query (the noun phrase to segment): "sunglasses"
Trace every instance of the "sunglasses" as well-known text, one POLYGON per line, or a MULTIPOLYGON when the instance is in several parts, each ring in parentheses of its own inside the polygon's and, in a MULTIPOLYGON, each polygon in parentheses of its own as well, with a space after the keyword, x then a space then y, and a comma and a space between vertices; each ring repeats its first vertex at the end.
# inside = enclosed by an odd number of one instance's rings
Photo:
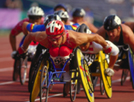
POLYGON ((83 43, 82 46, 86 46, 87 44, 88 43, 83 43))
POLYGON ((60 34, 58 34, 61 36, 57 37, 55 37, 59 35, 53 36, 49 35, 48 34, 48 39, 51 41, 55 41, 62 37, 63 33, 63 32, 60 34))

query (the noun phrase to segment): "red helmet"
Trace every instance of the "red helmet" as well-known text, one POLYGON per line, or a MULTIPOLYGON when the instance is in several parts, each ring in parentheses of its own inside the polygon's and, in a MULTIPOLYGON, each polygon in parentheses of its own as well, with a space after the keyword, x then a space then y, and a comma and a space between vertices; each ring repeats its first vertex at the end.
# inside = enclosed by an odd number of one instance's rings
POLYGON ((49 22, 46 27, 46 34, 49 35, 57 35, 61 34, 64 30, 64 23, 63 25, 62 21, 56 20, 52 20, 54 21, 49 22))

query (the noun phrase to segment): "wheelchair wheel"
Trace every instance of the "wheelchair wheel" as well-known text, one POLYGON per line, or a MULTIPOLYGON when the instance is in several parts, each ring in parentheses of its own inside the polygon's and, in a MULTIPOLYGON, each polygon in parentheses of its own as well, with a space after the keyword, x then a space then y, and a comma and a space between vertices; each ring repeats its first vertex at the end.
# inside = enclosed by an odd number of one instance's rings
POLYGON ((107 97, 110 98, 112 97, 112 86, 111 77, 105 75, 105 73, 104 73, 106 68, 108 68, 108 63, 106 59, 105 60, 105 55, 101 50, 100 52, 100 56, 99 54, 100 58, 99 61, 100 59, 100 67, 101 75, 104 87, 107 97))
POLYGON ((121 85, 123 85, 126 80, 126 79, 128 75, 129 70, 125 69, 122 70, 121 81, 121 85))
POLYGON ((104 95, 105 91, 102 79, 100 76, 100 89, 101 95, 104 95))
POLYGON ((81 79, 79 74, 77 84, 77 94, 79 94, 81 90, 81 86, 80 88, 81 84, 81 79))
POLYGON ((38 69, 37 72, 34 82, 33 88, 31 93, 30 94, 31 98, 30 96, 30 102, 34 102, 34 101, 38 95, 40 91, 40 83, 41 75, 41 71, 44 65, 44 58, 41 62, 41 64, 40 64, 38 69))
POLYGON ((27 71, 28 67, 27 64, 28 60, 28 56, 27 55, 25 59, 21 58, 20 59, 19 72, 19 76, 21 85, 23 85, 26 81, 27 75, 27 71))
POLYGON ((13 76, 13 81, 16 81, 19 76, 19 71, 20 59, 15 59, 14 65, 13 76))
POLYGON ((43 66, 42 70, 41 71, 41 75, 40 88, 40 102, 47 102, 48 100, 49 86, 47 89, 48 81, 48 76, 49 78, 48 73, 48 71, 49 65, 47 61, 47 66, 43 66))
POLYGON ((93 87, 95 89, 98 79, 98 76, 94 76, 92 79, 93 87))
POLYGON ((71 72, 71 78, 70 91, 70 98, 72 102, 76 99, 77 89, 77 87, 78 83, 77 85, 78 81, 78 72, 75 68, 73 71, 73 69, 69 72, 71 72))
POLYGON ((134 90, 134 62, 133 51, 132 53, 131 48, 128 52, 128 60, 129 64, 130 72, 132 83, 132 87, 134 90))
POLYGON ((82 83, 83 87, 84 90, 86 95, 89 102, 94 102, 94 93, 92 81, 90 76, 89 69, 83 55, 80 49, 76 49, 76 58, 79 71, 82 83))

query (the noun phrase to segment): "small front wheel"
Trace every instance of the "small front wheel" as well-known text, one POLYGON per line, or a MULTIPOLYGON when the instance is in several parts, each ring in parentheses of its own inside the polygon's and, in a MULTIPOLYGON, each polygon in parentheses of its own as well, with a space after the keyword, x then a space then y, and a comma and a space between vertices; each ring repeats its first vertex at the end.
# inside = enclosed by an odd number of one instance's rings
POLYGON ((28 67, 27 66, 28 58, 27 55, 25 59, 21 58, 20 59, 19 70, 20 78, 19 76, 20 80, 21 85, 23 85, 26 81, 27 75, 27 71, 28 67))

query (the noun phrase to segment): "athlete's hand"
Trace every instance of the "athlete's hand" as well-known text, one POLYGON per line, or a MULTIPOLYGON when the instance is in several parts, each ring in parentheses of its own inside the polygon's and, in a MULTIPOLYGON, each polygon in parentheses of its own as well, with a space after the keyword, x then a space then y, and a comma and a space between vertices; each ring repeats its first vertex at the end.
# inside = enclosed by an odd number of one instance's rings
POLYGON ((112 50, 112 48, 108 43, 107 46, 103 48, 104 52, 107 54, 111 52, 112 50))
POLYGON ((14 59, 15 59, 17 52, 18 51, 14 51, 11 53, 11 57, 14 59))
POLYGON ((114 70, 110 68, 106 68, 108 69, 105 69, 105 74, 111 77, 112 76, 114 75, 114 70))

